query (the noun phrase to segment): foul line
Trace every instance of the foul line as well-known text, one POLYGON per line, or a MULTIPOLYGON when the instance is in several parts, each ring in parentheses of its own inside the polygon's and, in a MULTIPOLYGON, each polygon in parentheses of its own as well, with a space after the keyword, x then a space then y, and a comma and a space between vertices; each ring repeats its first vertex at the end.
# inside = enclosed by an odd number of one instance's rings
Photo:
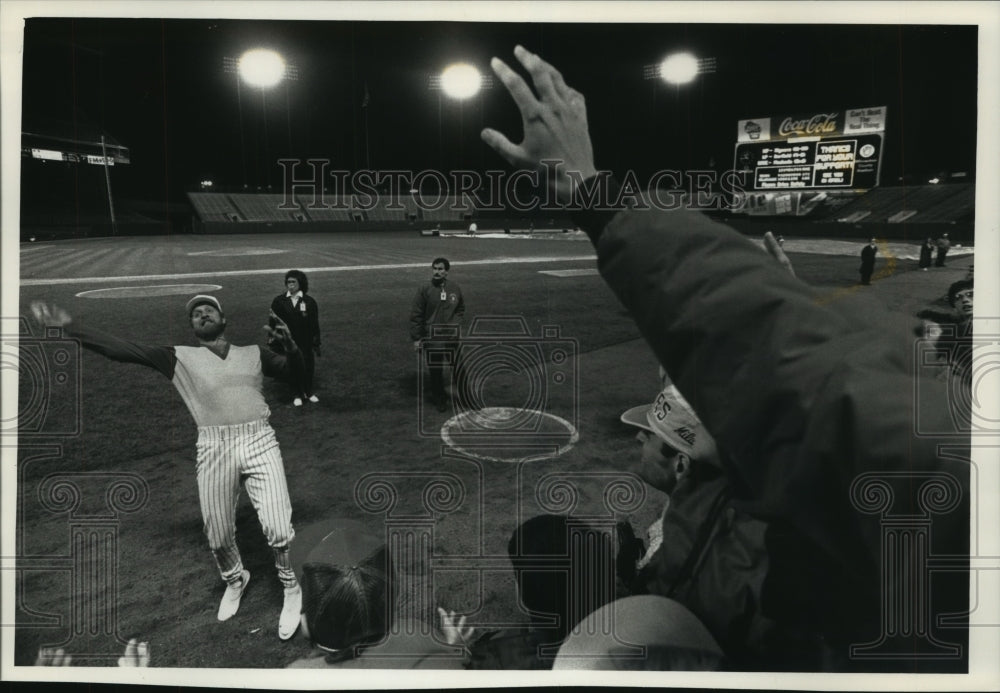
MULTIPOLYGON (((216 271, 179 274, 140 275, 132 276, 96 277, 37 279, 27 279, 20 282, 20 286, 31 286, 104 283, 109 282, 164 280, 207 278, 230 276, 245 276, 282 273, 287 270, 283 267, 275 269, 216 271)), ((454 261, 460 266, 500 264, 523 264, 553 262, 596 261, 596 255, 582 255, 580 256, 515 258, 507 257, 466 261, 454 261)), ((428 262, 410 263, 301 268, 301 271, 308 273, 422 268, 429 267, 428 262)))

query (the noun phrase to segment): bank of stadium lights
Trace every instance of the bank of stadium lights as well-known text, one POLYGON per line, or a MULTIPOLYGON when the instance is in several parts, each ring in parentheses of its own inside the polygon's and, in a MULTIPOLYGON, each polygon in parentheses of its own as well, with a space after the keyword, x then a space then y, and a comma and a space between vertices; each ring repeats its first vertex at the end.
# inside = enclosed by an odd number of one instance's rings
POLYGON ((438 75, 431 76, 429 82, 430 89, 439 90, 447 96, 456 100, 464 100, 474 97, 482 90, 492 88, 493 82, 491 77, 482 73, 474 66, 468 63, 455 63, 448 66, 438 75))
POLYGON ((289 63, 277 52, 269 49, 258 48, 246 51, 238 58, 224 57, 224 68, 226 72, 238 74, 243 81, 249 85, 264 90, 274 87, 283 80, 297 81, 298 76, 297 67, 289 63))
POLYGON ((661 80, 666 83, 677 86, 689 83, 701 74, 708 74, 716 72, 716 58, 698 58, 690 53, 683 52, 669 55, 658 64, 644 66, 644 78, 661 80))

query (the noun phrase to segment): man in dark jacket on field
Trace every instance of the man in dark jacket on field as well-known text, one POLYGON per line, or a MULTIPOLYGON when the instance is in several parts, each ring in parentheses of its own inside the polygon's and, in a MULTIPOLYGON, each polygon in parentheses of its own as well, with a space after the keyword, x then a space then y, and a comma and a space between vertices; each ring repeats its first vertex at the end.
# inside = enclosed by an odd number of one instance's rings
POLYGON ((782 656, 781 647, 772 648, 773 666, 812 670, 966 671, 968 590, 969 504, 969 464, 963 459, 938 457, 937 441, 922 431, 951 431, 946 394, 938 383, 920 381, 920 394, 941 403, 918 428, 914 412, 911 346, 882 325, 862 321, 833 302, 819 303, 817 293, 779 267, 743 236, 697 212, 656 210, 649 196, 634 197, 631 210, 617 200, 618 185, 597 174, 583 99, 550 64, 519 46, 514 53, 534 82, 538 97, 519 75, 495 57, 491 66, 522 112, 524 139, 517 145, 495 130, 485 129, 481 137, 512 164, 548 174, 559 198, 577 203, 577 221, 594 243, 602 276, 628 310, 671 379, 718 442, 730 476, 746 489, 740 500, 742 510, 768 522, 767 543, 769 566, 763 587, 763 613, 789 632, 799 628, 803 636, 788 642, 798 650, 782 656), (927 552, 955 557, 954 565, 930 581, 925 555, 892 553, 898 545, 887 537, 897 517, 923 517, 927 552), (890 608, 891 599, 906 601, 906 609, 890 608), (937 627, 945 614, 951 617, 949 626, 937 627))
POLYGON ((945 267, 945 259, 951 247, 951 242, 946 232, 937 240, 937 253, 935 263, 935 267, 945 267))
POLYGON ((460 388, 461 374, 458 361, 460 330, 465 311, 464 297, 458 283, 449 280, 450 263, 446 258, 440 257, 433 260, 431 282, 418 288, 411 305, 410 324, 410 337, 415 351, 423 353, 429 373, 429 394, 432 403, 442 412, 447 409, 448 397, 444 382, 444 370, 450 360, 453 376, 460 388))
POLYGON ((877 247, 875 238, 871 238, 868 244, 864 246, 861 252, 861 264, 860 268, 861 282, 864 285, 869 285, 871 277, 874 271, 875 259, 878 248, 877 247))

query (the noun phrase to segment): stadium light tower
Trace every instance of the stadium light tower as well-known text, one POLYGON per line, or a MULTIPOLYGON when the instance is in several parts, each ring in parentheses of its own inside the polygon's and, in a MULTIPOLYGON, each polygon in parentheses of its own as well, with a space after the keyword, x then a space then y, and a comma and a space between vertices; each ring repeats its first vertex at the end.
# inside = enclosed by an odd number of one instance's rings
POLYGON ((689 53, 677 53, 669 56, 662 61, 659 66, 659 74, 661 79, 668 83, 677 85, 689 83, 694 80, 698 73, 698 63, 696 58, 689 53))
POLYGON ((477 96, 480 96, 480 120, 482 120, 481 98, 482 92, 491 89, 493 85, 493 80, 489 73, 485 74, 473 65, 467 62, 457 62, 449 65, 439 74, 430 76, 428 84, 428 89, 438 92, 439 150, 439 158, 443 158, 442 93, 457 102, 460 108, 459 115, 459 142, 461 147, 462 116, 464 108, 463 104, 477 96))
POLYGON ((253 49, 243 53, 238 62, 238 70, 241 78, 248 84, 263 89, 274 87, 284 78, 286 70, 285 61, 279 53, 268 49, 253 49))
MULTIPOLYGON (((247 175, 246 150, 243 133, 243 109, 240 83, 245 82, 248 86, 260 90, 265 158, 267 160, 267 91, 281 83, 285 82, 286 117, 288 136, 288 147, 291 151, 291 120, 288 82, 298 80, 298 72, 296 66, 288 62, 276 51, 265 48, 255 48, 245 51, 239 58, 225 57, 223 61, 224 72, 236 74, 235 86, 236 90, 244 189, 248 188, 247 175)), ((268 188, 270 183, 268 170, 268 188)))
POLYGON ((716 58, 699 59, 689 52, 672 53, 656 65, 648 65, 644 67, 644 78, 649 79, 656 79, 675 86, 680 86, 694 81, 698 75, 714 73, 716 69, 716 58))
POLYGON ((480 91, 483 81, 482 75, 477 68, 467 63, 455 63, 445 68, 441 74, 440 79, 441 88, 445 95, 458 100, 463 100, 473 97, 480 91))

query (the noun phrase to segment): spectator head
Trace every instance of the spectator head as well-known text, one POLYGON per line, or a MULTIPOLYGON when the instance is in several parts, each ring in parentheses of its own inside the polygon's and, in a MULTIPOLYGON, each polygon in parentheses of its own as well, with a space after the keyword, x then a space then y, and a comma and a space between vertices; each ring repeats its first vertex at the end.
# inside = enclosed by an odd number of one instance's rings
POLYGON ((575 629, 560 647, 553 666, 553 670, 699 670, 717 671, 725 669, 725 657, 720 647, 704 625, 693 613, 677 601, 656 595, 643 595, 623 598, 605 605, 589 616, 599 625, 595 630, 575 629))
POLYGON ((347 519, 335 519, 316 524, 298 532, 291 550, 292 564, 300 578, 303 594, 302 631, 315 645, 341 659, 353 657, 361 647, 381 641, 386 637, 394 617, 396 589, 394 569, 383 539, 368 530, 359 522, 347 519))
POLYGON ((547 634, 546 643, 561 642, 574 626, 590 612, 614 598, 616 593, 615 550, 611 531, 593 526, 572 517, 552 515, 540 515, 526 521, 514 530, 508 544, 508 552, 515 578, 521 604, 529 611, 532 625, 547 634))
POLYGON ((303 294, 308 293, 308 280, 306 274, 301 271, 292 269, 285 273, 285 286, 293 293, 301 290, 303 294), (295 280, 295 288, 293 289, 289 284, 290 280, 295 280))
POLYGON ((955 282, 949 287, 948 294, 948 300, 950 305, 955 308, 961 317, 966 318, 971 318, 973 313, 973 296, 974 280, 966 278, 955 282))
POLYGON ((716 443, 679 390, 661 372, 661 382, 664 386, 653 404, 633 407, 621 415, 622 421, 640 429, 637 437, 643 446, 638 473, 650 485, 668 494, 672 492, 678 482, 691 472, 692 467, 707 464, 716 467, 720 466, 719 453, 716 443))

